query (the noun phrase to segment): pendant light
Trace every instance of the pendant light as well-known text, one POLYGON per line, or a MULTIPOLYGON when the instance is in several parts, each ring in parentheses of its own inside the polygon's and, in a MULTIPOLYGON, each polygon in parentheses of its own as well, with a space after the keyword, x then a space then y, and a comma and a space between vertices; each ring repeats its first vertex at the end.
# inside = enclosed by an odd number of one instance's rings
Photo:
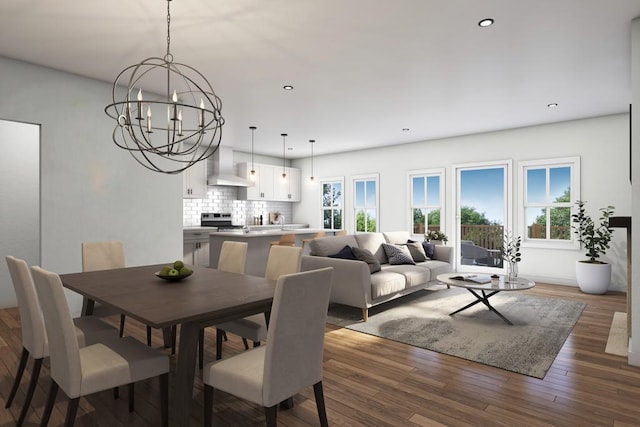
POLYGON ((217 151, 221 141, 221 133, 224 122, 221 111, 221 101, 206 78, 194 68, 188 65, 175 62, 170 50, 171 0, 167 0, 167 24, 166 54, 162 57, 149 57, 141 62, 125 68, 115 79, 112 90, 112 103, 105 107, 105 112, 115 123, 112 138, 117 146, 129 152, 138 163, 151 170, 162 173, 173 174, 179 173, 195 164, 210 157, 217 151), (153 82, 164 82, 164 92, 157 96, 143 94, 141 87, 145 86, 152 87, 153 82))
POLYGON ((314 172, 314 148, 315 140, 309 140, 309 142, 311 146, 311 172, 310 181, 312 181, 312 183, 315 179, 314 172))
POLYGON ((254 132, 257 128, 254 126, 250 126, 249 128, 251 131, 251 159, 252 167, 250 173, 250 177, 249 177, 251 181, 255 181, 256 179, 256 174, 254 162, 254 132))
POLYGON ((283 166, 282 179, 285 180, 286 180, 287 175, 286 172, 286 166, 285 159, 286 161, 285 154, 286 146, 285 139, 287 136, 288 135, 283 133, 283 134, 280 135, 283 137, 283 166))

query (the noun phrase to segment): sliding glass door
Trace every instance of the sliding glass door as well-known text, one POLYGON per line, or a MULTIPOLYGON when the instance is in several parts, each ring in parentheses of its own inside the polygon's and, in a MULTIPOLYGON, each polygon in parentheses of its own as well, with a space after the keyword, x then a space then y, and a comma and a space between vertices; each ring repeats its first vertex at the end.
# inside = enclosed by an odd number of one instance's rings
POLYGON ((510 180, 511 172, 510 161, 464 165, 460 165, 455 168, 456 192, 456 228, 455 243, 458 257, 457 262, 459 271, 491 273, 499 273, 504 268, 500 250, 502 245, 503 236, 508 226, 511 215, 510 180))

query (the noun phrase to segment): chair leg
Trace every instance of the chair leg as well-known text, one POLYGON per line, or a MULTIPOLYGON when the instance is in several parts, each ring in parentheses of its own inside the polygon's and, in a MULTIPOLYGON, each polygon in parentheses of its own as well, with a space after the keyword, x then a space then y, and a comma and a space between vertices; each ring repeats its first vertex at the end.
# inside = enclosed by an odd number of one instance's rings
POLYGON ((31 401, 33 397, 37 384, 43 360, 42 358, 38 359, 35 359, 34 362, 27 394, 24 401, 23 406, 16 425, 18 427, 23 424, 29 409, 31 401))
POLYGON ((134 402, 135 384, 133 383, 129 383, 128 386, 128 397, 129 413, 134 412, 134 402))
POLYGON ((198 352, 199 364, 199 369, 201 370, 203 369, 204 361, 204 343, 205 333, 204 329, 200 329, 199 334, 199 342, 198 346, 199 354, 198 352))
POLYGON ((320 421, 321 427, 328 427, 328 422, 327 418, 325 405, 323 391, 322 383, 321 381, 313 385, 317 409, 320 421))
POLYGON ((120 317, 119 336, 120 337, 122 338, 124 335, 125 319, 125 315, 121 314, 120 317))
POLYGON ((160 375, 160 382, 161 404, 161 409, 162 427, 168 427, 169 423, 169 409, 168 411, 169 403, 169 388, 168 384, 169 378, 169 373, 167 373, 160 375))
POLYGON ((214 390, 212 386, 204 384, 204 403, 203 401, 204 406, 203 423, 204 427, 212 427, 213 415, 212 413, 213 409, 213 400, 214 390))
POLYGON ((247 349, 248 351, 249 347, 248 342, 246 338, 243 337, 242 340, 246 351, 247 349))
POLYGON ((362 316, 364 321, 366 322, 368 319, 368 308, 364 307, 363 309, 362 307, 362 316))
POLYGON ((177 334, 177 325, 173 325, 171 329, 171 355, 175 355, 176 346, 177 334))
POLYGON ((266 422, 267 427, 277 427, 277 409, 278 405, 275 405, 271 407, 265 407, 264 410, 265 410, 266 422))
POLYGON ((76 416, 80 398, 78 397, 79 398, 70 399, 68 403, 65 421, 65 427, 72 427, 74 424, 76 416))
POLYGON ((10 394, 6 403, 5 408, 9 408, 11 405, 16 393, 22 378, 26 364, 28 359, 29 353, 27 349, 23 347, 19 363, 18 368, 10 394))
POLYGON ((147 344, 150 348, 151 346, 151 328, 152 327, 148 326, 146 328, 147 342, 147 344))
POLYGON ((41 427, 47 427, 52 411, 55 402, 58 389, 58 385, 52 379, 50 388, 49 393, 41 421, 41 427))
POLYGON ((220 360, 222 356, 222 344, 223 336, 225 333, 223 330, 217 329, 216 336, 216 360, 220 360))

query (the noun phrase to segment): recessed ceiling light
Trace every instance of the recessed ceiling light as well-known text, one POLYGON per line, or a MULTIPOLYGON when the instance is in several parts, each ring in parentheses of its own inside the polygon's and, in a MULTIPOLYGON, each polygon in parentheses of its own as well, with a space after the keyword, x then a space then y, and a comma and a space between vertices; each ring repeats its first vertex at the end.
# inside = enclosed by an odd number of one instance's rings
POLYGON ((547 107, 550 108, 554 108, 558 107, 558 104, 556 103, 551 103, 547 104, 547 107))
POLYGON ((293 147, 287 147, 287 150, 292 151, 293 149, 293 147))
POLYGON ((402 131, 405 132, 409 131, 411 129, 409 128, 403 128, 402 131))
POLYGON ((282 87, 284 88, 282 89, 287 90, 293 90, 293 86, 291 85, 286 85, 282 87))
POLYGON ((481 27, 488 27, 494 24, 494 20, 490 18, 485 18, 487 19, 483 19, 477 23, 481 27))

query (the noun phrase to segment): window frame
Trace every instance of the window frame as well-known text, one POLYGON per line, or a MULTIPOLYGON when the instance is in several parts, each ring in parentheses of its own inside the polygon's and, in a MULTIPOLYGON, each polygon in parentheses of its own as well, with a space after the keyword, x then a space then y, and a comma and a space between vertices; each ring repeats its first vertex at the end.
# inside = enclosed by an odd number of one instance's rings
POLYGON ((526 208, 535 208, 548 209, 554 207, 569 207, 572 215, 574 212, 575 201, 580 200, 581 188, 580 176, 581 160, 579 156, 571 156, 569 157, 552 158, 546 159, 526 160, 518 162, 518 178, 520 185, 520 190, 518 196, 518 207, 519 233, 522 237, 522 247, 575 250, 580 248, 579 242, 576 240, 572 231, 570 240, 563 240, 551 239, 549 235, 551 233, 547 233, 545 239, 538 239, 528 238, 527 230, 528 224, 526 216, 526 208), (569 202, 553 203, 547 200, 544 204, 537 203, 529 204, 527 201, 527 171, 531 169, 545 169, 546 181, 546 198, 549 199, 549 182, 548 178, 550 169, 565 166, 570 167, 570 193, 571 197, 569 202))
MULTIPOLYGON (((345 185, 345 179, 343 175, 342 177, 323 178, 319 180, 320 186, 320 222, 323 230, 329 230, 324 228, 324 214, 326 210, 334 211, 339 210, 342 212, 342 228, 338 229, 333 228, 333 230, 346 230, 345 211, 346 190, 345 185), (324 199, 324 184, 340 184, 342 189, 342 194, 341 196, 342 202, 339 206, 339 209, 333 206, 329 207, 325 207, 323 203, 324 199)), ((334 226, 333 221, 333 213, 331 216, 332 226, 334 226)))
MULTIPOLYGON (((378 173, 373 174, 369 174, 355 175, 351 177, 351 188, 352 192, 351 203, 351 209, 353 217, 351 219, 353 227, 354 233, 361 233, 364 231, 357 231, 357 213, 358 207, 356 204, 356 182, 365 181, 365 201, 366 199, 366 181, 375 181, 375 204, 376 232, 380 232, 380 182, 378 173)), ((365 232, 371 232, 367 229, 365 221, 365 232)))
MULTIPOLYGON (((408 230, 413 239, 424 238, 424 234, 420 235, 414 233, 413 214, 414 209, 423 209, 427 210, 440 209, 440 230, 445 233, 446 227, 445 179, 446 173, 445 168, 434 168, 428 169, 411 170, 407 172, 407 177, 408 183, 407 187, 408 191, 407 199, 408 209, 408 230), (426 183, 426 178, 436 176, 439 178, 439 205, 427 205, 428 195, 426 183), (417 177, 425 177, 425 205, 414 205, 413 194, 413 180, 417 177)), ((425 217, 425 233, 428 229, 428 219, 425 217)))

